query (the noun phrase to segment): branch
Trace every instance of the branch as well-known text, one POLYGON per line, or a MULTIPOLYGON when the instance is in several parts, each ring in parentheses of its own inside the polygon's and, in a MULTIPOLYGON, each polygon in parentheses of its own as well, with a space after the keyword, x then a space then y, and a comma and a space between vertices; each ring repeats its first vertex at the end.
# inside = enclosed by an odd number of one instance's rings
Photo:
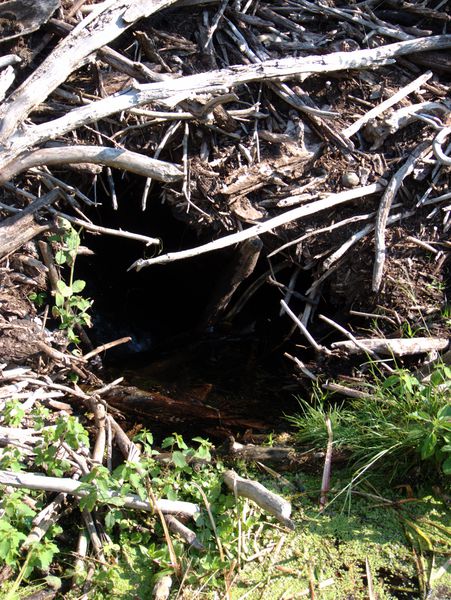
POLYGON ((282 523, 289 528, 294 529, 294 524, 290 518, 291 512, 291 504, 283 498, 265 488, 263 485, 258 482, 240 477, 234 470, 224 472, 223 477, 227 487, 236 493, 236 495, 245 497, 252 500, 264 510, 275 517, 282 523))
POLYGON ((154 258, 145 260, 140 259, 131 265, 128 270, 136 269, 138 271, 145 267, 156 264, 165 264, 171 262, 188 258, 227 247, 259 235, 282 225, 319 212, 338 205, 379 191, 383 189, 380 184, 376 183, 367 186, 329 195, 325 198, 283 213, 273 218, 258 224, 240 232, 228 235, 216 240, 195 248, 176 252, 167 253, 154 258))
MULTIPOLYGON (((89 492, 87 485, 69 478, 48 477, 43 475, 9 471, 0 471, 0 484, 20 488, 70 494, 79 497, 86 496, 89 492)), ((161 499, 157 501, 157 506, 160 511, 164 513, 179 513, 189 516, 195 516, 199 511, 199 506, 193 503, 180 501, 172 501, 165 499, 161 499)), ((121 498, 126 508, 154 512, 154 507, 150 502, 142 500, 137 495, 129 494, 122 497, 119 492, 112 491, 107 493, 110 499, 121 498)), ((108 499, 99 499, 99 503, 103 503, 108 504, 108 499)))
POLYGON ((376 220, 375 243, 375 259, 373 271, 372 288, 373 292, 378 292, 381 285, 386 252, 385 243, 385 233, 388 217, 392 203, 403 181, 413 170, 415 165, 422 155, 430 146, 430 142, 423 142, 417 146, 402 166, 393 176, 389 182, 381 199, 376 220))
POLYGON ((26 153, 4 166, 0 174, 0 186, 20 173, 34 167, 45 165, 49 166, 76 163, 91 163, 104 165, 125 170, 133 173, 165 182, 173 182, 182 178, 183 174, 177 165, 150 158, 141 154, 123 149, 112 148, 101 146, 63 146, 41 149, 26 153))

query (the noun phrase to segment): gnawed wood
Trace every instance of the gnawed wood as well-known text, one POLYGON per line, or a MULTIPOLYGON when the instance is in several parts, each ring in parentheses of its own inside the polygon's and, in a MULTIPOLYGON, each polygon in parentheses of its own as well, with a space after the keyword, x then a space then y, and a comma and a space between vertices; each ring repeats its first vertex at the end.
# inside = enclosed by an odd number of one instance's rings
POLYGON ((363 354, 366 349, 369 353, 374 352, 384 355, 405 356, 409 355, 422 354, 446 349, 449 343, 448 338, 431 338, 420 337, 416 338, 398 338, 394 339, 358 338, 359 347, 352 341, 345 341, 335 342, 330 346, 334 349, 338 349, 343 350, 351 354, 363 354))
POLYGON ((280 522, 291 529, 294 529, 294 522, 290 519, 291 511, 291 504, 280 496, 272 492, 258 482, 253 480, 242 478, 234 470, 228 470, 223 475, 224 481, 229 489, 233 491, 238 496, 245 497, 253 501, 264 510, 273 516, 280 522))
MULTIPOLYGON (((2 470, 0 473, 0 485, 7 485, 15 488, 46 491, 69 494, 78 497, 86 496, 89 492, 89 486, 78 481, 68 478, 60 478, 21 472, 17 472, 2 470)), ((179 513, 191 517, 195 515, 199 512, 199 506, 193 503, 180 501, 172 501, 164 499, 159 499, 157 503, 159 510, 164 513, 179 513)), ((114 499, 121 498, 125 507, 136 510, 141 510, 149 512, 154 512, 154 507, 150 502, 142 500, 137 495, 129 494, 122 496, 117 492, 111 490, 100 503, 108 504, 108 498, 114 499)))

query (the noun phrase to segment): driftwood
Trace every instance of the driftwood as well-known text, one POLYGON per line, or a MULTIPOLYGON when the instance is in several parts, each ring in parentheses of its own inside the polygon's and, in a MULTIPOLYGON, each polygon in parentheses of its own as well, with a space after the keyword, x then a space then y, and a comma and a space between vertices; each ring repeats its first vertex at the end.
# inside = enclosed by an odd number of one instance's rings
POLYGON ((376 352, 380 354, 392 356, 403 356, 427 353, 446 349, 450 341, 446 338, 419 338, 380 339, 374 338, 362 339, 358 339, 358 345, 352 341, 345 341, 335 342, 330 346, 334 349, 338 349, 343 350, 351 354, 356 354, 376 352))
MULTIPOLYGON (((68 478, 46 477, 48 476, 8 471, 0 471, 0 484, 23 489, 41 490, 51 492, 64 493, 78 497, 82 497, 88 494, 88 490, 82 488, 83 484, 72 479, 68 478)), ((196 504, 180 501, 172 501, 160 498, 157 502, 158 509, 164 513, 179 513, 191 517, 195 515, 199 512, 199 508, 196 504)), ((155 510, 153 506, 150 502, 142 500, 138 496, 130 494, 122 496, 117 492, 110 492, 105 499, 99 499, 99 502, 108 504, 108 498, 122 498, 124 507, 136 510, 140 510, 151 512, 155 510)))
POLYGON ((240 477, 234 470, 228 470, 223 475, 224 481, 229 488, 238 496, 249 498, 257 504, 264 510, 273 516, 279 521, 291 529, 294 529, 294 522, 290 519, 291 511, 291 504, 278 495, 270 491, 258 482, 240 477))

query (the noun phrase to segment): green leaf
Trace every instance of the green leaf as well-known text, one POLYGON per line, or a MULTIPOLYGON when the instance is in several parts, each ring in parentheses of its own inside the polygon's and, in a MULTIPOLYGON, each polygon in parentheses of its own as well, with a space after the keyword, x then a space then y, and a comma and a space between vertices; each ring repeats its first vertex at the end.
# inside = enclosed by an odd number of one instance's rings
POLYGON ((187 464, 185 456, 182 452, 178 451, 174 451, 172 455, 172 459, 174 463, 175 466, 179 468, 183 468, 187 466, 187 464))
POLYGON ((161 445, 162 449, 167 448, 173 446, 175 442, 175 438, 172 436, 168 436, 170 437, 165 438, 162 443, 161 445))
POLYGON ((437 437, 435 433, 431 432, 425 439, 421 445, 421 457, 423 460, 429 458, 434 454, 435 448, 437 444, 437 437))
POLYGON ((442 464, 442 469, 444 474, 447 475, 451 475, 451 457, 447 457, 443 463, 442 464))
POLYGON ((65 300, 64 301, 64 297, 60 292, 56 292, 55 297, 55 301, 56 307, 61 308, 63 308, 65 300))
POLYGON ((72 285, 72 289, 74 293, 78 293, 82 291, 85 287, 86 286, 86 282, 83 280, 75 280, 72 285))
POLYGON ((66 252, 62 250, 58 250, 55 254, 55 261, 58 265, 62 265, 66 263, 67 259, 67 257, 66 252))
POLYGON ((67 286, 65 282, 61 280, 57 280, 57 286, 58 290, 62 295, 62 296, 66 298, 71 296, 72 294, 72 288, 68 286, 67 286))
POLYGON ((438 411, 437 416, 439 418, 447 418, 451 419, 451 404, 448 404, 444 406, 438 411))

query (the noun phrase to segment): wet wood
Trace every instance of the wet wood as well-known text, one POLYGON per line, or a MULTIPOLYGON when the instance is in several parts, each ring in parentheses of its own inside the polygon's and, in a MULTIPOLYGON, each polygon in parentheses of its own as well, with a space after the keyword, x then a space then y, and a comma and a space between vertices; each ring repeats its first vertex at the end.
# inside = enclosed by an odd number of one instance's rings
POLYGON ((176 398, 165 395, 157 391, 151 392, 144 391, 134 386, 117 386, 109 393, 104 396, 106 402, 127 416, 137 418, 142 422, 148 420, 155 426, 175 429, 188 427, 194 428, 198 431, 205 431, 220 438, 225 438, 235 429, 254 428, 261 431, 267 430, 268 424, 257 418, 246 417, 196 401, 196 398, 185 394, 182 398, 176 398))

